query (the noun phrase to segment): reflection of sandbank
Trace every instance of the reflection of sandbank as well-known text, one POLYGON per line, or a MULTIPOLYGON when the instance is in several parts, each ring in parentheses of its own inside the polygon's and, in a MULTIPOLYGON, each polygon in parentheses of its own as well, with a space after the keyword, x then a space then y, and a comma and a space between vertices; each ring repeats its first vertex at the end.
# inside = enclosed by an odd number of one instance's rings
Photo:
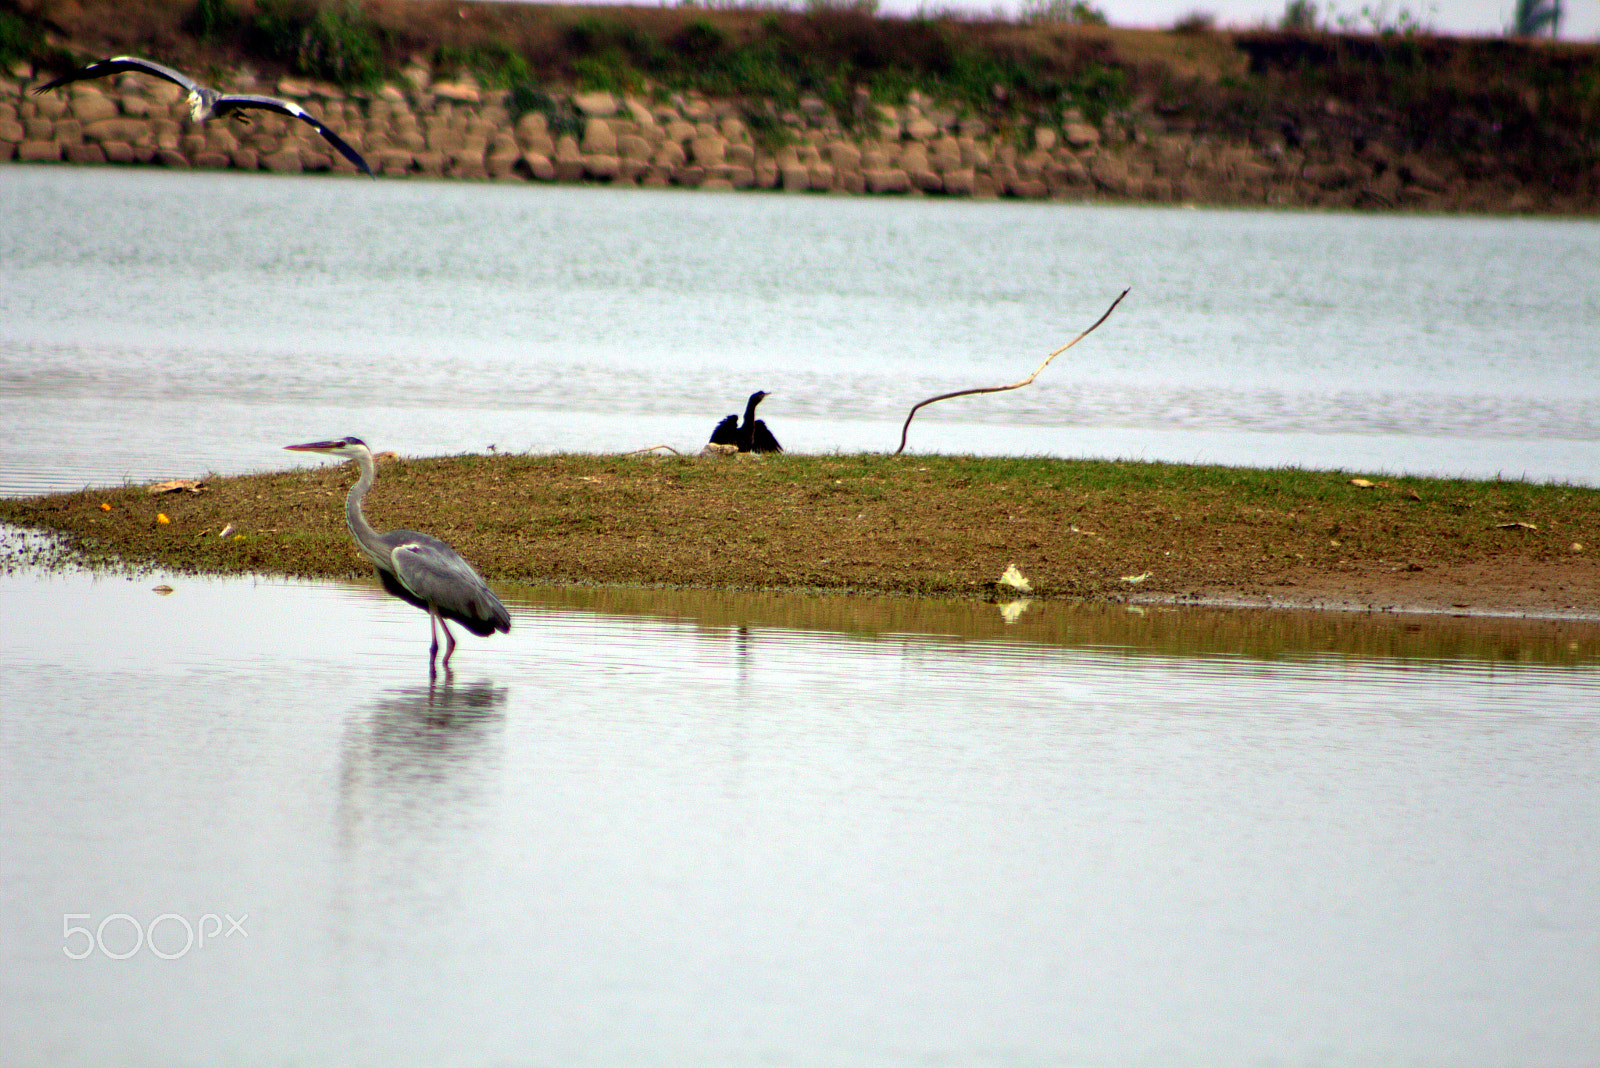
POLYGON ((1293 652, 1403 659, 1501 660, 1507 643, 1519 649, 1519 664, 1591 664, 1600 653, 1600 628, 1588 620, 1302 610, 1264 605, 1175 604, 1140 593, 1136 605, 1029 598, 1026 613, 1008 620, 1005 605, 972 598, 666 588, 573 586, 511 588, 511 595, 520 610, 573 610, 621 616, 685 620, 711 632, 738 627, 828 632, 862 638, 902 635, 950 636, 979 640, 1000 637, 1051 646, 1146 648, 1173 656, 1217 653, 1273 660, 1293 652))

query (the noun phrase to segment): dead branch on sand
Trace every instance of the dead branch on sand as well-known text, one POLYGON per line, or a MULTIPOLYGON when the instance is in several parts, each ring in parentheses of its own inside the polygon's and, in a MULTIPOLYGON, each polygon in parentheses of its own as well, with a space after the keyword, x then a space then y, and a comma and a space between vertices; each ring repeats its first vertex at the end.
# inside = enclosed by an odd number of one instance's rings
POLYGON ((1054 358, 1080 341, 1104 322, 1130 290, 1126 288, 1096 322, 1060 348, 1051 353, 1032 374, 1013 384, 1000 386, 971 388, 938 395, 924 400, 913 406, 903 424, 901 442, 893 455, 900 455, 905 449, 909 424, 918 410, 926 405, 939 401, 967 395, 1013 390, 1030 384, 1054 358))

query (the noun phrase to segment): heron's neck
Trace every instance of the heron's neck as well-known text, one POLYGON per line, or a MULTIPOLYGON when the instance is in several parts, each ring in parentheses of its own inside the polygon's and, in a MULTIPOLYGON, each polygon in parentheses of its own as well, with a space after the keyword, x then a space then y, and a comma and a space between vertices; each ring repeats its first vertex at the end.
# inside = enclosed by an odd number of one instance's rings
POLYGON ((360 478, 350 490, 346 498, 345 507, 348 528, 361 549, 378 566, 390 566, 389 554, 378 533, 365 519, 362 509, 362 501, 376 479, 376 464, 369 452, 357 452, 355 458, 360 470, 360 478))

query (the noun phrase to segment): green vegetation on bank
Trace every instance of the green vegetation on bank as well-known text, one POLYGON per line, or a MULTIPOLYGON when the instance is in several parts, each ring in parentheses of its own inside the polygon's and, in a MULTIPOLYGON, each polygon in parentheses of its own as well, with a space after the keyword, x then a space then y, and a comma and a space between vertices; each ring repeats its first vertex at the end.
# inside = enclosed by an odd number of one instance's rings
MULTIPOLYGON (((1587 606, 1600 600, 1593 550, 1600 539, 1600 489, 1519 482, 1369 477, 1363 487, 1341 472, 1021 458, 787 454, 758 460, 586 455, 475 455, 387 462, 366 505, 379 529, 416 528, 446 539, 494 581, 853 590, 898 593, 990 595, 1007 566, 1018 566, 1040 597, 1240 592, 1327 576, 1537 565, 1588 587, 1587 606)), ((205 481, 202 492, 153 495, 139 485, 0 502, 0 521, 62 534, 46 561, 202 572, 344 577, 368 570, 344 528, 342 502, 354 473, 332 466, 205 481)))
POLYGON ((1359 25, 1317 24, 1316 5, 1287 6, 1283 22, 1298 29, 1217 30, 1203 18, 1191 18, 1169 33, 1095 25, 1090 5, 1047 2, 1019 21, 937 14, 879 18, 869 5, 606 7, 466 2, 381 5, 345 0, 83 0, 49 13, 18 7, 0 11, 0 48, 6 60, 56 70, 116 52, 142 53, 203 74, 247 68, 269 76, 291 72, 370 94, 419 59, 442 73, 457 72, 509 93, 512 111, 546 110, 559 129, 553 98, 576 88, 622 91, 645 97, 690 91, 742 102, 746 124, 759 133, 810 99, 820 100, 845 128, 874 129, 874 105, 904 104, 914 93, 1027 149, 1034 127, 1084 119, 1116 138, 1158 137, 1163 130, 1294 150, 1343 145, 1357 152, 1369 141, 1454 161, 1466 174, 1503 173, 1567 194, 1589 190, 1600 155, 1600 49, 1591 44, 1505 39, 1448 39, 1372 15, 1359 25))

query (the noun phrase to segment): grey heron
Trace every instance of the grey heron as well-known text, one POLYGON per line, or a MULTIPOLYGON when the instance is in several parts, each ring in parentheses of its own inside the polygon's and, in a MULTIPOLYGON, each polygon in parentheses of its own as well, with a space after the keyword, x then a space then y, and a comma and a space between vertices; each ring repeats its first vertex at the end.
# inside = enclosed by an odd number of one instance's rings
POLYGON ((764 391, 757 391, 748 398, 742 426, 737 415, 728 415, 717 424, 710 438, 710 444, 735 445, 739 452, 774 453, 783 452, 782 447, 763 421, 754 418, 756 406, 769 394, 764 391))
POLYGON ((376 479, 376 463, 369 447, 356 437, 287 446, 290 451, 315 452, 357 462, 361 475, 348 493, 345 504, 347 526, 358 547, 372 561, 387 593, 428 612, 430 619, 430 677, 435 674, 434 661, 438 651, 437 629, 443 630, 447 644, 442 664, 448 677, 456 641, 445 621, 455 621, 480 637, 510 630, 510 614, 473 568, 449 545, 432 536, 404 529, 380 534, 366 521, 361 503, 376 479))
POLYGON ((198 83, 181 72, 156 62, 132 56, 116 56, 94 63, 35 88, 34 93, 40 94, 75 81, 97 78, 128 71, 148 74, 176 84, 187 92, 191 118, 195 122, 221 117, 247 109, 261 109, 275 112, 308 123, 342 155, 369 177, 376 178, 365 159, 338 134, 297 104, 277 98, 260 95, 223 93, 198 83))

